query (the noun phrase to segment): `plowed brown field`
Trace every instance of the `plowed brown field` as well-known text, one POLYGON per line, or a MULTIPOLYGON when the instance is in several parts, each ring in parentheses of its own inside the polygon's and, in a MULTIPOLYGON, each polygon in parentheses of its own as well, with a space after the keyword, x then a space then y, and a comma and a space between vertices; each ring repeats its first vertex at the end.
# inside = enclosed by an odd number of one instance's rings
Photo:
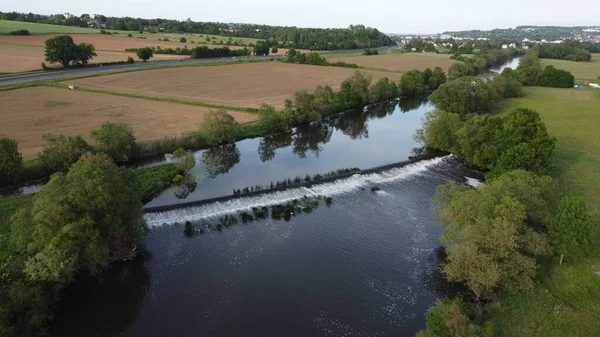
MULTIPOLYGON (((270 62, 268 63, 240 64, 217 66, 189 67, 161 69, 111 75, 77 80, 68 82, 82 86, 114 91, 199 101, 214 104, 244 107, 259 107, 263 102, 281 107, 285 100, 292 97, 294 92, 304 89, 312 90, 318 85, 329 85, 338 90, 341 82, 353 74, 354 69, 291 64, 270 62)), ((398 81, 402 74, 373 71, 364 71, 371 74, 374 82, 383 77, 398 81)))
POLYGON ((444 71, 448 71, 448 68, 458 61, 449 59, 449 55, 425 54, 405 53, 407 54, 388 54, 368 56, 360 56, 338 57, 331 58, 329 61, 334 62, 343 61, 341 62, 354 63, 363 67, 407 71, 415 69, 423 70, 429 68, 441 67, 444 71))
MULTIPOLYGON (((2 107, 0 114, 0 135, 12 138, 18 141, 20 150, 26 159, 34 158, 44 145, 41 136, 47 133, 57 133, 71 136, 80 135, 89 140, 91 130, 98 128, 105 121, 119 121, 129 124, 133 129, 138 140, 148 140, 197 130, 208 108, 131 98, 45 87, 34 87, 0 92, 0 100, 2 107)), ((233 111, 228 112, 241 123, 248 122, 256 119, 256 115, 233 111)))

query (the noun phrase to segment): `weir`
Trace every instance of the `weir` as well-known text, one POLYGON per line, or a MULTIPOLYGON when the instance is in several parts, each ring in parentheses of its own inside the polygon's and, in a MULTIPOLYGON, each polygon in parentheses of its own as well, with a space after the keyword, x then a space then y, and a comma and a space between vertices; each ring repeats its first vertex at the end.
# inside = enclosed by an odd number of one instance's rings
POLYGON ((382 184, 406 179, 420 174, 452 157, 452 154, 418 161, 409 161, 367 170, 345 176, 340 176, 308 185, 277 190, 262 191, 242 196, 231 196, 210 199, 181 204, 155 207, 145 209, 145 219, 150 227, 189 221, 196 221, 213 218, 242 211, 249 210, 254 207, 271 206, 287 202, 305 197, 332 196, 343 194, 376 184, 382 184))

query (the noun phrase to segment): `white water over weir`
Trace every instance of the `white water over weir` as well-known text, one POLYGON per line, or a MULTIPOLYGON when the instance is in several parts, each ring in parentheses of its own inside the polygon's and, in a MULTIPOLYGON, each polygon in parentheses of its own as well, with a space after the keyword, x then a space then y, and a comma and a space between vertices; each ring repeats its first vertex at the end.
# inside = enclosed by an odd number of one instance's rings
POLYGON ((145 218, 150 227, 192 221, 215 218, 229 214, 250 210, 255 207, 271 206, 284 203, 304 197, 333 196, 346 193, 375 184, 380 184, 407 179, 425 172, 431 167, 439 164, 452 155, 412 163, 402 167, 394 168, 377 173, 359 174, 333 181, 314 185, 310 187, 299 187, 251 197, 241 197, 222 202, 216 202, 208 204, 153 213, 146 213, 145 218))

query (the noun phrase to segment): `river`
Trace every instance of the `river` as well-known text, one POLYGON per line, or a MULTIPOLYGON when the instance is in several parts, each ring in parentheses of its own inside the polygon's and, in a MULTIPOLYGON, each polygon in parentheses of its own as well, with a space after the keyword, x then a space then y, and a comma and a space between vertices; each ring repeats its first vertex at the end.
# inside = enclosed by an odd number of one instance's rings
MULTIPOLYGON (((452 290, 437 272, 440 259, 440 226, 435 219, 431 199, 438 185, 453 181, 464 183, 479 176, 451 156, 443 156, 307 187, 297 187, 277 192, 145 215, 152 230, 141 245, 142 255, 133 261, 114 264, 101 276, 78 281, 66 290, 53 329, 55 336, 145 336, 411 336, 424 326, 424 312, 440 297, 452 290), (182 223, 188 220, 201 227, 221 216, 254 206, 269 205, 305 196, 333 195, 333 205, 321 203, 313 212, 294 215, 289 221, 268 219, 234 225, 221 231, 213 229, 192 237, 184 236, 182 223), (371 193, 373 185, 382 189, 371 193)), ((175 196, 176 189, 167 191, 149 205, 160 205, 232 194, 232 189, 349 167, 367 168, 405 161, 419 151, 413 135, 425 113, 433 108, 424 100, 402 100, 339 115, 323 122, 295 130, 279 139, 265 138, 238 142, 234 148, 197 152, 198 166, 193 170, 198 177, 198 188, 184 200, 175 196)))

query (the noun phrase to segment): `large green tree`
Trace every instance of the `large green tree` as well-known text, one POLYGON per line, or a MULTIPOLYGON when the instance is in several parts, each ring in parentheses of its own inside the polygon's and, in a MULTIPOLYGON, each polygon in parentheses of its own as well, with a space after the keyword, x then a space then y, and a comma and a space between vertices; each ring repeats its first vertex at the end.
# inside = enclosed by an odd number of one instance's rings
POLYGON ((120 163, 128 161, 134 153, 136 149, 135 137, 132 129, 128 125, 121 123, 106 122, 98 129, 92 131, 92 137, 96 140, 97 144, 98 150, 105 153, 111 157, 115 162, 120 163))
POLYGON ((424 93, 427 88, 427 84, 422 72, 416 69, 407 72, 403 74, 400 80, 399 88, 402 95, 409 96, 419 95, 424 93))
POLYGON ((550 221, 548 231, 552 244, 556 253, 560 255, 560 261, 562 264, 563 256, 576 256, 587 252, 593 240, 594 230, 592 226, 592 220, 585 201, 582 197, 568 197, 561 198, 560 208, 557 215, 550 221))
POLYGON ((22 157, 18 149, 18 145, 16 141, 12 139, 4 137, 0 137, 0 186, 14 183, 16 181, 18 173, 22 168, 23 164, 22 157))
POLYGON ((204 137, 209 145, 215 145, 234 142, 236 139, 236 133, 238 125, 237 121, 223 109, 220 109, 215 111, 210 111, 205 115, 201 130, 204 137))
POLYGON ((516 293, 531 290, 534 284, 533 279, 537 269, 537 258, 549 252, 549 243, 546 234, 537 231, 531 224, 539 223, 540 218, 547 219, 552 186, 550 177, 539 177, 525 171, 515 171, 506 174, 475 189, 453 183, 439 187, 435 198, 436 212, 444 229, 441 240, 445 243, 448 256, 443 269, 449 280, 465 283, 477 298, 492 298, 500 292, 516 293))
POLYGON ((63 285, 71 281, 77 272, 99 273, 110 261, 133 257, 135 250, 135 242, 148 230, 144 221, 141 201, 143 192, 139 189, 135 173, 131 170, 117 167, 105 154, 98 155, 86 154, 65 174, 56 173, 35 197, 33 207, 19 211, 11 220, 11 233, 13 242, 21 252, 26 252, 25 266, 24 270, 29 280, 59 284, 63 285))
POLYGON ((500 98, 496 90, 491 84, 486 82, 479 78, 466 76, 443 84, 430 95, 429 99, 437 108, 445 111, 464 115, 472 113, 483 113, 490 112, 500 98))
POLYGON ((57 62, 61 64, 65 67, 69 66, 71 62, 87 64, 89 60, 96 56, 95 49, 93 45, 85 43, 75 44, 71 36, 67 35, 58 35, 45 41, 45 53, 46 61, 53 63, 57 62))

